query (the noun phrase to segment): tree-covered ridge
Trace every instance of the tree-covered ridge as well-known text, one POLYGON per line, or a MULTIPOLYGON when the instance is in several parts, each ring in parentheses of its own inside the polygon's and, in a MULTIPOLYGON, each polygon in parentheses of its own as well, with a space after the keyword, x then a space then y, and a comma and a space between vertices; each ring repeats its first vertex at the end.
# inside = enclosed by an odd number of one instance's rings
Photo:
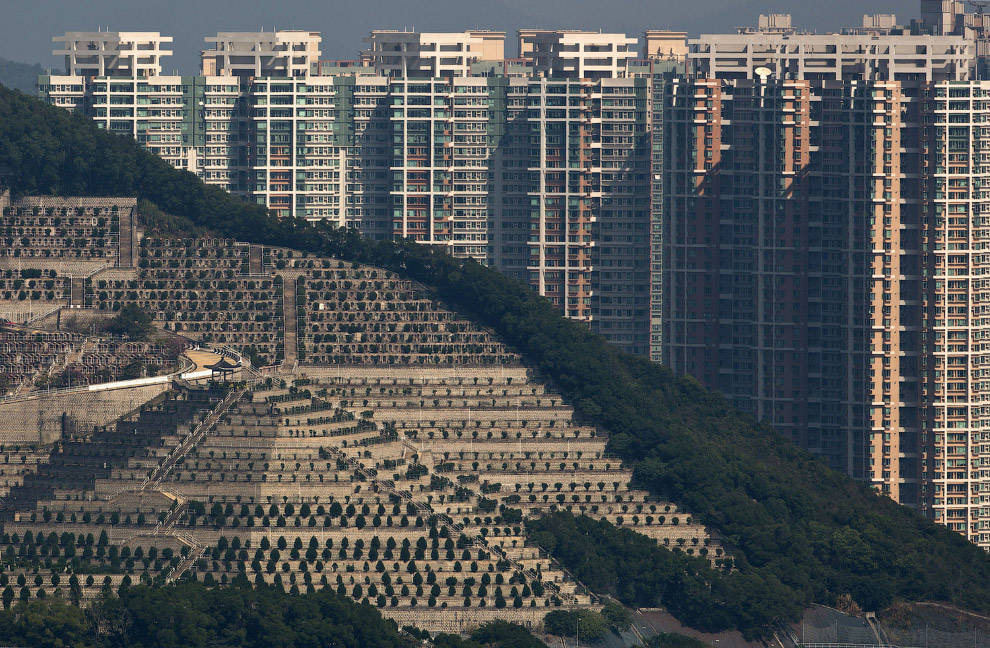
POLYGON ((27 64, 0 58, 0 84, 14 90, 19 90, 32 96, 37 95, 37 84, 38 76, 44 73, 44 69, 38 64, 27 64))
MULTIPOLYGON (((574 405, 579 416, 610 433, 610 450, 636 465, 640 484, 691 509, 697 518, 721 532, 738 569, 728 576, 695 573, 690 585, 702 601, 705 589, 735 616, 728 622, 751 633, 778 617, 790 618, 811 601, 833 604, 839 595, 849 593, 863 608, 874 609, 898 600, 944 601, 982 612, 990 611, 990 558, 960 536, 928 521, 837 472, 750 418, 735 411, 722 397, 649 361, 619 353, 581 324, 565 320, 544 300, 523 284, 473 262, 461 261, 413 242, 372 242, 353 232, 270 217, 262 207, 243 202, 142 150, 135 141, 98 130, 89 120, 0 89, 0 167, 11 168, 10 183, 16 193, 136 196, 191 222, 193 226, 254 243, 282 246, 386 268, 431 287, 449 306, 491 328, 518 351, 574 405)), ((637 549, 634 541, 618 537, 613 546, 637 549)), ((548 530, 567 538, 570 532, 562 526, 548 530)))
POLYGON ((558 511, 526 524, 533 539, 568 568, 577 579, 594 591, 613 596, 629 607, 653 607, 659 605, 686 624, 701 630, 715 632, 738 627, 748 634, 755 634, 779 615, 789 616, 801 609, 800 602, 776 598, 787 593, 783 588, 766 589, 760 597, 747 596, 750 584, 739 577, 725 578, 713 568, 708 560, 660 548, 654 541, 629 529, 618 528, 605 521, 558 511))

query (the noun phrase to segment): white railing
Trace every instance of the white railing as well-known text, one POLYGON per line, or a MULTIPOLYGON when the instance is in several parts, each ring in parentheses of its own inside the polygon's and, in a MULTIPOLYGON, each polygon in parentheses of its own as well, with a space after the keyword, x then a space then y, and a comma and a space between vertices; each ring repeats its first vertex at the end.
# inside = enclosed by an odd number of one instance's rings
POLYGON ((183 362, 178 370, 165 375, 152 377, 86 385, 75 387, 67 387, 7 396, 0 396, 0 403, 12 402, 28 400, 44 397, 76 393, 95 392, 120 389, 127 389, 171 382, 175 378, 193 380, 211 375, 210 371, 187 372, 196 365, 184 356, 179 356, 183 362))
POLYGON ((108 269, 111 269, 117 267, 113 264, 109 263, 104 263, 87 272, 88 273, 77 276, 71 274, 70 278, 83 278, 87 279, 98 273, 108 269))
POLYGON ((56 312, 62 309, 65 305, 57 305, 41 313, 36 315, 32 314, 25 324, 29 324, 38 320, 43 319, 56 312))

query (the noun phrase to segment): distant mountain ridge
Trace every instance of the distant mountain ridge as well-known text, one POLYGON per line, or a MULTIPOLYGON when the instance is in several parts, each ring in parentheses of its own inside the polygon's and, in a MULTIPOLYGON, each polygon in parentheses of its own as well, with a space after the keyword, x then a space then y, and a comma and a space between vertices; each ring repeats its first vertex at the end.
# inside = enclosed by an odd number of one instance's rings
POLYGON ((18 90, 33 96, 37 96, 37 82, 38 76, 45 73, 45 69, 39 64, 32 64, 22 63, 0 58, 0 84, 12 89, 18 90))

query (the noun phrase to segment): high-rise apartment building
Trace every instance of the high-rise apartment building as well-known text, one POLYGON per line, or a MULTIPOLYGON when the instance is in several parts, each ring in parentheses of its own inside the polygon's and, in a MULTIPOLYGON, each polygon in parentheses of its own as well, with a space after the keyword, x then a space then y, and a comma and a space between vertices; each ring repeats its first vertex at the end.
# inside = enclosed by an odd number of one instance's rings
POLYGON ((498 225, 494 228, 490 262, 510 275, 523 278, 562 309, 567 316, 587 322, 621 346, 642 354, 648 349, 650 164, 648 111, 649 79, 625 78, 595 82, 542 79, 508 79, 500 85, 505 88, 504 132, 495 151, 494 208, 498 225))
POLYGON ((319 35, 312 32, 221 33, 206 40, 216 45, 202 54, 202 76, 65 75, 40 77, 40 95, 51 103, 87 113, 105 129, 131 135, 176 166, 279 213, 353 227, 374 238, 406 237, 494 266, 529 283, 568 316, 584 322, 622 348, 645 356, 650 349, 651 295, 651 218, 659 218, 659 202, 653 195, 651 142, 660 133, 653 120, 663 118, 652 102, 652 63, 633 66, 634 40, 621 35, 578 32, 544 32, 532 42, 562 44, 564 49, 547 49, 543 58, 503 59, 504 33, 475 30, 451 34, 374 31, 360 62, 320 62, 319 35))
POLYGON ((986 249, 990 240, 990 164, 990 81, 941 83, 930 91, 931 139, 925 142, 925 152, 932 164, 924 186, 930 196, 929 265, 931 277, 923 306, 927 309, 928 365, 930 369, 932 503, 933 517, 985 547, 990 547, 990 417, 988 407, 988 325, 987 312, 988 294, 986 249))
POLYGON ((894 29, 887 33, 803 34, 781 21, 734 35, 705 35, 689 42, 693 77, 671 80, 665 118, 662 361, 720 391, 734 403, 857 478, 990 548, 990 480, 985 396, 982 255, 987 195, 983 192, 990 84, 976 80, 976 43, 962 36, 935 36, 894 29))
MULTIPOLYGON (((631 61, 627 68, 628 76, 648 80, 647 108, 649 125, 648 141, 650 176, 649 230, 648 234, 649 246, 649 337, 645 352, 637 349, 637 353, 643 353, 656 363, 663 360, 663 341, 664 267, 663 262, 665 245, 664 226, 666 220, 664 199, 666 178, 664 173, 667 116, 670 93, 674 79, 685 74, 681 56, 665 54, 657 50, 655 54, 645 59, 631 61)), ((635 326, 642 326, 637 318, 635 326)))

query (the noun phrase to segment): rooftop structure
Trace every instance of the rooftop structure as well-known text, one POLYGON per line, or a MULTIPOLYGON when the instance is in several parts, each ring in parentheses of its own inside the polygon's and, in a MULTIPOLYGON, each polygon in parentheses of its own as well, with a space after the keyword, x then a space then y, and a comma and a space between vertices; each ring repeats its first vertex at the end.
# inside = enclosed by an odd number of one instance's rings
POLYGON ((379 74, 384 76, 418 78, 459 77, 470 76, 471 64, 476 61, 499 61, 504 59, 504 32, 484 30, 470 30, 463 32, 432 33, 391 30, 375 30, 364 40, 370 46, 362 52, 362 58, 379 74))
POLYGON ((64 56, 66 72, 70 75, 85 77, 149 77, 161 74, 161 58, 172 55, 172 50, 163 49, 164 45, 173 41, 171 36, 162 36, 159 32, 67 32, 62 36, 53 37, 53 42, 63 44, 52 52, 55 56, 64 56))
POLYGON ((790 14, 776 13, 772 14, 759 14, 757 27, 746 26, 737 28, 738 33, 743 34, 759 33, 764 34, 790 34, 796 31, 792 25, 792 19, 790 14))
POLYGON ((645 30, 644 35, 644 46, 642 58, 647 59, 655 58, 662 59, 684 60, 687 54, 687 33, 681 31, 659 30, 645 30))
POLYGON ((214 43, 214 48, 202 52, 202 75, 209 76, 270 77, 299 77, 308 75, 313 64, 319 61, 321 36, 318 32, 295 30, 279 30, 271 32, 221 32, 205 39, 207 43, 214 43))
POLYGON ((959 17, 965 14, 965 3, 958 0, 921 0, 920 5, 922 22, 935 34, 951 34, 956 33, 959 17))
POLYGON ((821 80, 882 80, 925 81, 962 80, 970 78, 976 66, 976 48, 974 42, 961 36, 937 36, 901 34, 880 38, 867 34, 814 34, 775 30, 771 31, 742 31, 737 34, 704 34, 688 41, 689 51, 687 56, 693 70, 699 77, 730 79, 754 79, 759 68, 765 68, 775 77, 821 80))
POLYGON ((475 61, 471 66, 471 76, 491 77, 527 78, 533 76, 533 60, 526 58, 507 58, 503 60, 481 61, 475 61))
POLYGON ((311 70, 311 74, 315 76, 343 76, 366 75, 374 75, 374 69, 364 61, 360 59, 352 60, 320 60, 312 64, 311 70))
POLYGON ((883 32, 894 29, 897 25, 896 14, 874 14, 872 15, 866 14, 863 16, 862 27, 865 30, 874 30, 878 32, 883 32))
POLYGON ((626 61, 636 58, 637 39, 622 34, 572 30, 556 30, 524 29, 519 31, 520 55, 532 59, 534 75, 564 79, 590 79, 613 78, 625 76, 626 61))

